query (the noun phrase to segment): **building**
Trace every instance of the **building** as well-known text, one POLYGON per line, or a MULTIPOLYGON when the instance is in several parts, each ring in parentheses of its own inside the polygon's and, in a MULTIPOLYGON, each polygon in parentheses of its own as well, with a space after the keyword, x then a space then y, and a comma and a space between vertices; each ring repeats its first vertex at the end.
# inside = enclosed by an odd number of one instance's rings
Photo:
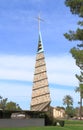
POLYGON ((65 116, 65 110, 60 108, 59 110, 57 107, 53 107, 52 114, 53 112, 53 117, 56 118, 64 118, 65 116))
MULTIPOLYGON (((39 36, 38 45, 36 59, 35 68, 34 77, 32 91, 31 105, 30 109, 31 107, 31 111, 48 111, 50 106, 50 103, 51 101, 49 88, 47 75, 46 66, 44 52, 42 41, 40 29, 39 30, 39 36)), ((39 22, 40 24, 40 18, 38 18, 39 22)))

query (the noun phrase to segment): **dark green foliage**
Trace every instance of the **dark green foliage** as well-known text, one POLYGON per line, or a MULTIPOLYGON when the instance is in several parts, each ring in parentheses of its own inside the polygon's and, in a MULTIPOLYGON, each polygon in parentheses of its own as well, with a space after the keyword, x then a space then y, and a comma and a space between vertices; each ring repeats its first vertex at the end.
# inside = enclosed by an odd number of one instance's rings
POLYGON ((25 115, 28 115, 29 118, 45 118, 45 112, 37 111, 24 111, 25 115))
POLYGON ((69 33, 65 33, 64 35, 67 39, 71 41, 74 40, 78 40, 82 41, 82 43, 81 44, 77 44, 77 47, 73 47, 70 51, 70 53, 71 53, 73 57, 76 61, 77 67, 78 65, 80 69, 83 70, 83 33, 83 29, 77 29, 77 31, 76 32, 72 31, 69 31, 69 33))
POLYGON ((4 110, 0 110, 0 118, 2 119, 11 118, 11 114, 19 111, 12 111, 4 110))
POLYGON ((71 31, 70 29, 69 33, 65 33, 64 35, 67 39, 71 41, 75 40, 79 40, 82 41, 83 39, 83 29, 78 28, 75 33, 75 31, 71 31))
POLYGON ((78 25, 83 26, 83 21, 79 21, 78 24, 78 25))
MULTIPOLYGON (((70 53, 71 53, 73 57, 76 61, 77 67, 78 65, 80 69, 83 70, 83 29, 81 28, 77 28, 77 30, 75 31, 70 30, 69 33, 65 33, 64 35, 68 40, 73 41, 77 41, 75 40, 80 41, 82 42, 78 44, 77 43, 77 47, 73 47, 70 51, 70 53)), ((66 7, 67 5, 70 9, 70 10, 73 14, 77 14, 78 16, 83 17, 83 0, 65 0, 66 7)), ((83 26, 83 21, 79 21, 78 23, 82 28, 83 26)), ((82 78, 83 80, 83 77, 82 78)))
POLYGON ((66 107, 69 107, 73 105, 73 99, 70 95, 66 95, 63 99, 63 105, 66 105, 66 107))
POLYGON ((59 120, 52 118, 54 117, 49 117, 46 113, 45 118, 45 126, 57 126, 58 123, 62 128, 64 126, 65 122, 64 120, 59 120))
POLYGON ((6 106, 6 110, 21 110, 20 106, 14 102, 11 101, 7 103, 6 106))
POLYGON ((57 126, 58 125, 62 127, 65 125, 65 121, 64 120, 60 120, 54 119, 53 124, 53 126, 57 126))
POLYGON ((44 112, 30 111, 16 110, 0 110, 0 118, 11 118, 11 114, 13 113, 24 114, 27 116, 25 117, 32 118, 45 118, 45 114, 46 115, 44 112))
POLYGON ((19 105, 14 102, 10 101, 11 102, 8 102, 8 98, 4 98, 0 96, 0 109, 5 110, 22 110, 19 105))
POLYGON ((1 118, 6 118, 4 119, 9 118, 11 117, 11 111, 3 111, 3 117, 1 118))
POLYGON ((45 126, 49 126, 53 125, 53 118, 47 114, 45 114, 45 126))
MULTIPOLYGON (((75 31, 69 31, 69 33, 65 33, 64 35, 68 40, 73 41, 80 41, 80 43, 75 46, 77 47, 73 47, 70 51, 70 52, 75 60, 76 61, 76 65, 80 68, 81 72, 80 75, 77 75, 76 73, 76 77, 82 84, 83 80, 83 73, 82 75, 83 71, 83 20, 79 21, 78 20, 78 25, 80 25, 80 28, 76 28, 78 29, 75 31)), ((72 14, 76 14, 80 17, 83 18, 83 0, 65 0, 65 3, 67 7, 69 7, 72 14)), ((82 101, 83 95, 81 91, 81 89, 79 89, 80 91, 79 90, 80 94, 80 120, 81 118, 81 113, 82 115, 81 109, 82 111, 81 107, 82 109, 82 101)))
POLYGON ((54 126, 58 125, 57 124, 57 121, 55 119, 52 124, 54 126))
POLYGON ((68 119, 70 117, 73 117, 74 113, 73 108, 73 99, 70 95, 66 95, 63 99, 63 105, 66 105, 66 110, 65 108, 66 114, 68 115, 68 119))
MULTIPOLYGON (((76 65, 79 66, 80 69, 83 69, 83 50, 81 50, 78 48, 75 47, 70 50, 70 51, 72 55, 74 58, 75 60, 76 58, 76 65)), ((82 77, 82 79, 83 79, 83 78, 82 77)))
POLYGON ((70 7, 70 11, 74 14, 77 14, 81 17, 83 17, 83 0, 66 0, 65 2, 66 6, 70 7))
MULTIPOLYGON (((77 28, 77 30, 75 31, 71 31, 70 29, 69 33, 65 33, 64 35, 68 40, 73 41, 78 40, 76 41, 81 41, 81 43, 76 45, 78 46, 73 48, 70 50, 70 52, 76 61, 76 64, 81 68, 79 69, 83 70, 83 28, 82 30, 83 25, 83 21, 79 21, 78 23, 81 27, 82 28, 77 28)), ((70 10, 73 14, 77 14, 78 16, 83 17, 83 0, 65 0, 66 7, 67 5, 70 9, 70 10)))
POLYGON ((46 112, 45 115, 45 125, 48 126, 57 126, 57 122, 62 128, 64 126, 65 122, 64 120, 61 120, 53 118, 53 116, 48 112, 46 112))
POLYGON ((5 98, 3 99, 0 95, 0 108, 4 110, 6 109, 7 100, 9 99, 5 98))
POLYGON ((65 108, 60 106, 56 106, 57 111, 58 110, 62 110, 61 109, 65 110, 65 108))
POLYGON ((61 120, 59 122, 61 127, 63 127, 65 123, 65 121, 61 120))
POLYGON ((75 112, 74 108, 70 106, 71 107, 67 107, 65 113, 66 111, 66 113, 68 116, 68 118, 71 118, 75 116, 75 112))
POLYGON ((83 98, 83 84, 80 84, 80 86, 81 98, 83 98))

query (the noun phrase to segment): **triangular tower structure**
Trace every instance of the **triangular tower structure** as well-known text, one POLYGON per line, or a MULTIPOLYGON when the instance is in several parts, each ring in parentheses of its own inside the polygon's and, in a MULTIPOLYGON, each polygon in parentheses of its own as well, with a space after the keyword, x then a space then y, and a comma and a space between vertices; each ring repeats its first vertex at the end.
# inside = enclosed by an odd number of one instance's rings
POLYGON ((39 35, 38 46, 36 58, 35 70, 34 74, 34 78, 32 92, 31 107, 31 111, 48 111, 50 107, 50 101, 51 103, 50 94, 49 88, 47 75, 46 66, 45 60, 43 47, 41 35, 40 31, 39 30, 39 35))

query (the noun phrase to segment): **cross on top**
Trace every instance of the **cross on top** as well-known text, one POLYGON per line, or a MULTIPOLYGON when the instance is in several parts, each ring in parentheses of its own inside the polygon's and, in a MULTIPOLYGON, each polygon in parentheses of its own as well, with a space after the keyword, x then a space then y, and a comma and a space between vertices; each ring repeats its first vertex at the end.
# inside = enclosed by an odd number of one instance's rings
POLYGON ((43 21, 44 21, 44 20, 40 18, 40 14, 36 19, 38 20, 38 31, 40 31, 40 22, 43 21))

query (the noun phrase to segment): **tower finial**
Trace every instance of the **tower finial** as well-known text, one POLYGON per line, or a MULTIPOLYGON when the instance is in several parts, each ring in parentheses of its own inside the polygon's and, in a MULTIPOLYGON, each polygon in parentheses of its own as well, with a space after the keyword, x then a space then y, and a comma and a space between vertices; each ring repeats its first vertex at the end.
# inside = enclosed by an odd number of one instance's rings
POLYGON ((38 20, 38 30, 40 33, 40 21, 44 21, 45 20, 41 19, 40 14, 39 15, 36 19, 38 20))

